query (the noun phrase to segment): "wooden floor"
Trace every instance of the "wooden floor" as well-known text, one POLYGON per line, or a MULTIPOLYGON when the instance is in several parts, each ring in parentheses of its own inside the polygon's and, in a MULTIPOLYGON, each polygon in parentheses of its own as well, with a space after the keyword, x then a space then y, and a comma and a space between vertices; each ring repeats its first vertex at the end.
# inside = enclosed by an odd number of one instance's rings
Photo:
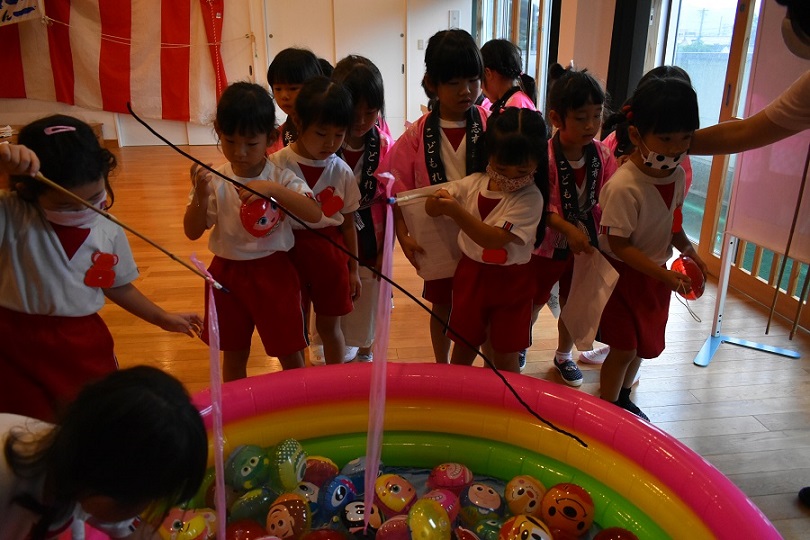
MULTIPOLYGON (((697 367, 691 362, 711 330, 715 296, 714 280, 702 298, 690 305, 704 322, 695 322, 684 307, 673 301, 667 335, 667 348, 660 358, 644 362, 634 399, 656 426, 678 438, 722 471, 751 498, 787 539, 810 538, 810 510, 799 506, 795 493, 810 483, 810 337, 805 331, 788 341, 789 326, 781 320, 765 335, 766 312, 762 307, 730 291, 722 327, 725 334, 800 351, 803 358, 795 360, 723 344, 708 368, 697 367)), ((210 259, 205 238, 191 243, 183 236, 182 219, 189 188, 189 162, 165 146, 115 149, 120 165, 112 180, 117 200, 111 213, 187 261, 194 252, 207 263, 210 259)), ((192 393, 206 387, 208 378, 207 348, 199 340, 164 332, 132 316, 111 304, 101 311, 115 338, 118 357, 122 367, 144 363, 161 367, 181 379, 192 393)), ((142 274, 136 285, 149 297, 169 311, 203 311, 202 279, 135 237, 130 241, 142 274)), ((433 360, 427 331, 427 314, 400 293, 395 293, 389 356, 393 362, 425 362, 433 360)), ((536 326, 525 375, 561 382, 550 361, 556 346, 556 322, 545 308, 536 326)), ((394 265, 394 280, 418 296, 422 284, 398 249, 394 265)), ((255 339, 248 373, 252 375, 281 370, 276 359, 264 357, 259 341, 255 339)), ((599 368, 582 366, 585 378, 581 390, 598 396, 599 368)), ((205 162, 221 163, 223 159, 215 147, 194 147, 184 149, 205 162)))

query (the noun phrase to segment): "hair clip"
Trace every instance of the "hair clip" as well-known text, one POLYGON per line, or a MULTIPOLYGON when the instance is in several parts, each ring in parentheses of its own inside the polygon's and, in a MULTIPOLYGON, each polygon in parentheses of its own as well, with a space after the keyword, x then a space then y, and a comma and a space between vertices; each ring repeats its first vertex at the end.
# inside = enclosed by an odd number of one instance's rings
POLYGON ((68 132, 75 132, 76 128, 72 126, 56 125, 58 126, 51 126, 47 127, 43 130, 46 135, 51 135, 59 133, 68 132))
POLYGON ((630 105, 624 105, 621 109, 621 111, 625 116, 628 121, 632 121, 633 117, 633 112, 630 105))

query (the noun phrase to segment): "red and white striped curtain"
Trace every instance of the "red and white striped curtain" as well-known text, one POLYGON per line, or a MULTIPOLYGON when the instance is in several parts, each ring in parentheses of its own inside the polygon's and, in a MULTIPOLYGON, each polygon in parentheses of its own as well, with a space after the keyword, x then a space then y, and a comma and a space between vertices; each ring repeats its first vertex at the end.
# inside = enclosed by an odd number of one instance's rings
POLYGON ((0 98, 23 98, 62 102, 90 109, 127 113, 126 103, 130 102, 134 111, 143 117, 207 123, 212 119, 218 97, 227 85, 220 49, 225 0, 39 0, 40 17, 15 24, 0 24, 0 98))

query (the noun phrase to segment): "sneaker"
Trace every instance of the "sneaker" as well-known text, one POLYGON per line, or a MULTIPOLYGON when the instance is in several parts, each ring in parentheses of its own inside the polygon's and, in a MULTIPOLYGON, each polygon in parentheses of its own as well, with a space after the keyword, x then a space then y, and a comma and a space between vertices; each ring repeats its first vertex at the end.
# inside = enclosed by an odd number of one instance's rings
POLYGON ((619 401, 615 402, 618 406, 634 414, 640 418, 648 422, 650 421, 648 417, 642 412, 638 406, 629 399, 625 401, 619 401))
POLYGON ((574 387, 578 387, 582 384, 583 376, 580 370, 574 361, 570 359, 562 361, 559 364, 555 356, 554 364, 564 381, 569 385, 574 387))
POLYGON ((309 353, 310 363, 314 366, 321 365, 325 365, 325 360, 324 353, 322 345, 311 345, 309 348, 309 353))
POLYGON ((523 349, 523 350, 519 352, 518 360, 519 362, 519 371, 522 372, 525 368, 527 363, 526 359, 527 349, 523 349))
POLYGON ((346 346, 343 359, 344 363, 352 361, 357 355, 359 347, 350 346, 346 346))
POLYGON ((610 346, 605 346, 594 349, 580 352, 578 359, 583 364, 601 365, 605 360, 610 350, 610 346))

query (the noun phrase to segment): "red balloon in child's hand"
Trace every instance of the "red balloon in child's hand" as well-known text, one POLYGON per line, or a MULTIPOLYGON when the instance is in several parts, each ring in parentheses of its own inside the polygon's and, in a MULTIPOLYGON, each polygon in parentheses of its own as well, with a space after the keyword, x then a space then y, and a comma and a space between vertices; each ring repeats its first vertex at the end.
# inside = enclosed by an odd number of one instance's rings
POLYGON ((681 296, 689 300, 695 300, 701 297, 705 289, 705 278, 698 264, 690 257, 682 255, 672 262, 671 270, 687 275, 691 280, 691 290, 686 294, 681 290, 677 291, 681 296))

